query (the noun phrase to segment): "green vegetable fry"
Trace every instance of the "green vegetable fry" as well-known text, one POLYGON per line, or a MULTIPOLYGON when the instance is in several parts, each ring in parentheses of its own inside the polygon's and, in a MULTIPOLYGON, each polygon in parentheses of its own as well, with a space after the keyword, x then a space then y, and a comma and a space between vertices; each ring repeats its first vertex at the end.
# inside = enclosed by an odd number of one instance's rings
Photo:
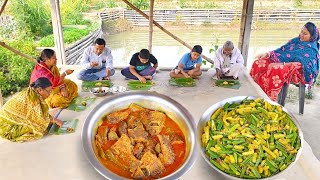
POLYGON ((286 169, 295 159, 298 152, 301 148, 301 141, 297 127, 288 114, 278 105, 273 105, 267 101, 259 98, 254 100, 245 98, 241 103, 227 103, 222 106, 212 113, 206 127, 203 129, 202 141, 208 141, 203 146, 210 162, 220 170, 232 176, 243 178, 251 179, 268 178, 286 169))

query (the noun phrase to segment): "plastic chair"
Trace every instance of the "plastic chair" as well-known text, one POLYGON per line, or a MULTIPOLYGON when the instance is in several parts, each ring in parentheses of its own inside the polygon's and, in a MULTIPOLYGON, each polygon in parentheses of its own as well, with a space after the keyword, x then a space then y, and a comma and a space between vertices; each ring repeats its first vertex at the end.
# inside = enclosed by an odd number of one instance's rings
MULTIPOLYGON (((304 112, 305 93, 305 86, 304 84, 300 82, 298 86, 299 88, 299 114, 303 114, 304 112)), ((287 94, 288 90, 288 86, 289 87, 287 83, 284 83, 284 84, 279 94, 278 99, 278 103, 283 106, 285 105, 285 101, 287 94)))
MULTIPOLYGON (((294 79, 294 83, 293 83, 293 79, 291 79, 291 84, 294 84, 297 87, 299 87, 299 114, 303 114, 304 112, 305 93, 305 83, 302 79, 303 82, 300 81, 302 80, 294 79)), ((286 83, 284 83, 282 88, 278 96, 278 103, 283 106, 285 105, 285 101, 287 94, 289 85, 286 83)), ((300 76, 304 79, 303 68, 301 64, 301 69, 299 69, 300 76)))

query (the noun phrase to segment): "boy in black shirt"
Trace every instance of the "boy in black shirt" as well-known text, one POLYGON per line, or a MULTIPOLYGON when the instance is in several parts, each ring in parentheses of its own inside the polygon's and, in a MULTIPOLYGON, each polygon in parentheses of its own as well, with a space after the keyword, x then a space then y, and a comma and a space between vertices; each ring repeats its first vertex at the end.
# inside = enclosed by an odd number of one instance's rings
POLYGON ((121 74, 127 78, 129 79, 133 79, 138 80, 143 83, 146 83, 146 80, 151 80, 152 76, 155 72, 158 65, 157 59, 146 49, 143 49, 139 52, 135 53, 132 57, 130 61, 130 66, 121 70, 121 74), (152 62, 153 66, 150 66, 152 62))

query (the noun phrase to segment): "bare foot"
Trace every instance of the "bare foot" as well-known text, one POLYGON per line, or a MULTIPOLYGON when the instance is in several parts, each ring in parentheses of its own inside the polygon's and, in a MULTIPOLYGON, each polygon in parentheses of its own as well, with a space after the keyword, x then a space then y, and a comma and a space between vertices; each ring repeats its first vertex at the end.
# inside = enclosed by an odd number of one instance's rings
POLYGON ((152 80, 152 76, 143 76, 145 79, 152 80))
POLYGON ((111 80, 109 79, 111 78, 106 76, 101 79, 103 80, 111 80))

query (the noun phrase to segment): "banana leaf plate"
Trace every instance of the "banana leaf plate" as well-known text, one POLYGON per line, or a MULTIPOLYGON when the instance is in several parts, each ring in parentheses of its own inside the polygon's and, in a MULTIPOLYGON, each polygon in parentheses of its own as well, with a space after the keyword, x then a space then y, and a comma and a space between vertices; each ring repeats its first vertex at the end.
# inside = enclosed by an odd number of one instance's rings
POLYGON ((111 81, 107 80, 100 80, 96 81, 82 81, 82 86, 81 84, 82 92, 89 92, 90 89, 96 87, 109 87, 109 88, 113 86, 113 83, 111 81))
POLYGON ((196 86, 196 81, 194 79, 190 78, 173 78, 169 80, 169 84, 173 86, 186 87, 192 87, 196 86))
POLYGON ((60 135, 70 133, 76 132, 75 131, 79 120, 77 119, 72 119, 74 120, 63 121, 63 125, 61 127, 57 126, 59 125, 53 124, 49 131, 50 136, 52 134, 60 135))
POLYGON ((74 99, 73 100, 69 106, 68 105, 67 109, 70 110, 78 112, 83 111, 90 105, 94 102, 96 98, 90 97, 78 97, 74 99))
POLYGON ((127 89, 134 90, 151 90, 149 89, 153 86, 154 82, 153 82, 149 80, 150 81, 145 82, 147 83, 142 83, 139 81, 128 81, 127 87, 129 88, 127 89))
POLYGON ((239 80, 233 80, 219 79, 221 80, 216 80, 215 83, 216 86, 221 87, 233 89, 238 89, 242 86, 241 85, 239 80))

